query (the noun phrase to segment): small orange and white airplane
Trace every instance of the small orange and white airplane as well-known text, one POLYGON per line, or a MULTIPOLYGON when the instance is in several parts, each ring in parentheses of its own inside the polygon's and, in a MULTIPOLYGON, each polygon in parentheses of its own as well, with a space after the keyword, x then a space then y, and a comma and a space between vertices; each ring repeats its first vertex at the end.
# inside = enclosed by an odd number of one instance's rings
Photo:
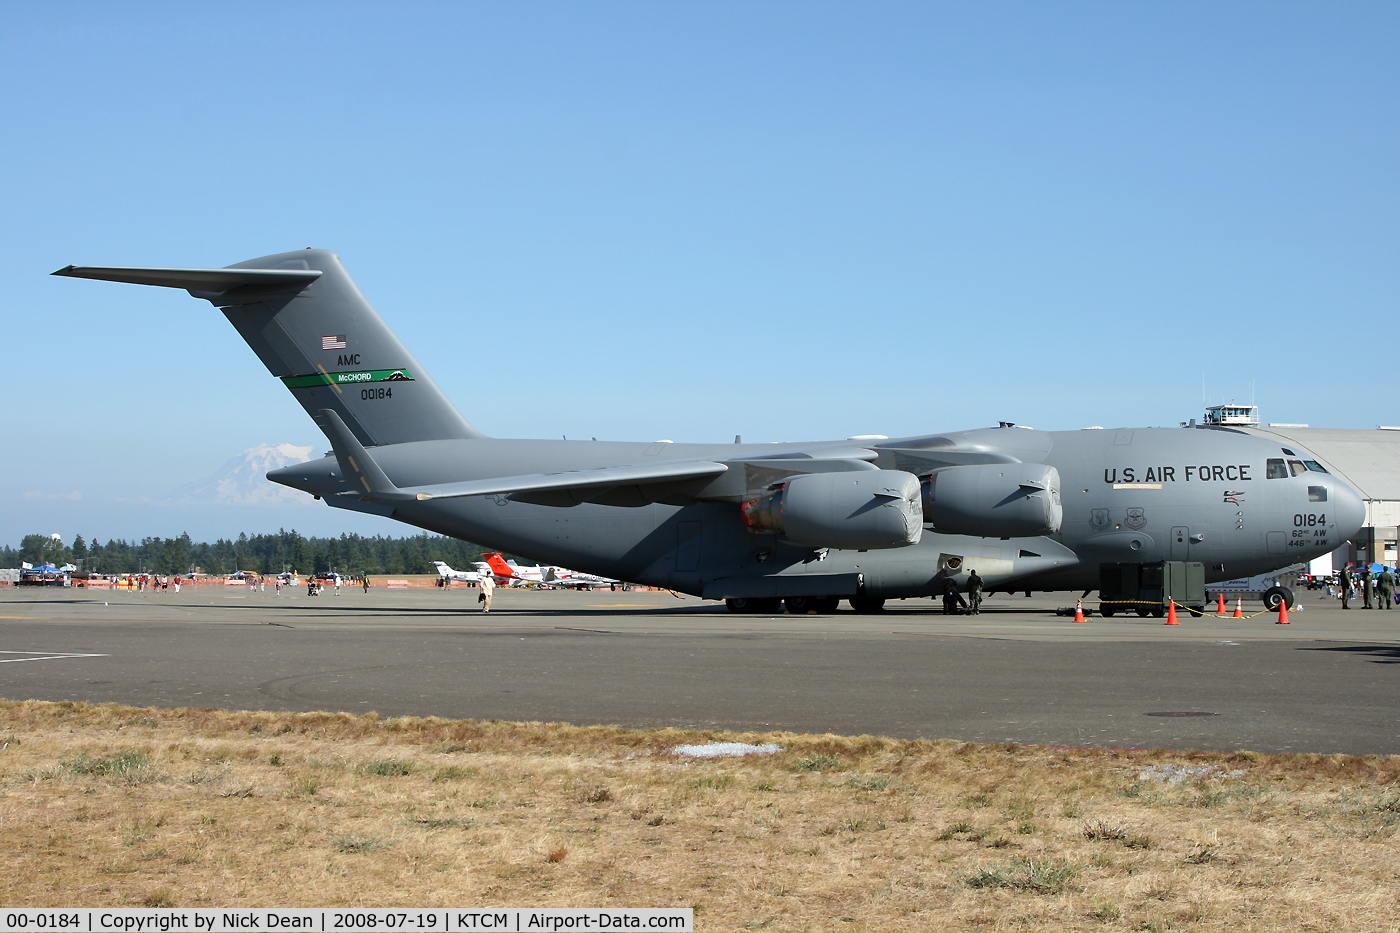
POLYGON ((483 554, 484 561, 498 581, 513 585, 535 585, 545 587, 584 589, 599 587, 616 587, 622 581, 551 566, 520 567, 513 561, 506 561, 500 552, 483 554))

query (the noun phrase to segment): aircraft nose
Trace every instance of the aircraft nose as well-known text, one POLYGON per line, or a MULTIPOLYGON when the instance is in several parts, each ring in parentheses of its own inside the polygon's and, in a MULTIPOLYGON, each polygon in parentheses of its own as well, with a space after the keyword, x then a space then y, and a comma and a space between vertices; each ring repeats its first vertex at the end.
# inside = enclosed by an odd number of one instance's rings
POLYGON ((1339 480, 1334 480, 1331 484, 1332 508, 1337 529, 1343 539, 1353 538, 1366 522, 1366 505, 1360 494, 1349 485, 1339 480))

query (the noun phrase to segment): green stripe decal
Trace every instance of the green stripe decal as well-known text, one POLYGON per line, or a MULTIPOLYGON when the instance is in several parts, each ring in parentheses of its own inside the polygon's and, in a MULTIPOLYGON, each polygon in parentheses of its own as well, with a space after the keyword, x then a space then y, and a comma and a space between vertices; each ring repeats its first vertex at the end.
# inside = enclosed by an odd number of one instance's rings
POLYGON ((411 374, 406 369, 396 369, 329 373, 320 373, 282 377, 284 383, 289 389, 293 389, 333 385, 350 385, 371 383, 413 381, 411 374))

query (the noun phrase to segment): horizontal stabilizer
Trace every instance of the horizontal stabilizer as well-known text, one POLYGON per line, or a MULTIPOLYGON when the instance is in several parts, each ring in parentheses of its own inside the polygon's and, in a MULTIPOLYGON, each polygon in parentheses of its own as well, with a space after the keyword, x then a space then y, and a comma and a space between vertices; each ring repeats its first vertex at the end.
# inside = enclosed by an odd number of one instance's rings
POLYGON ((322 271, 304 269, 160 268, 93 266, 80 266, 70 265, 53 273, 53 275, 186 289, 193 291, 216 293, 243 286, 303 286, 321 277, 322 271))

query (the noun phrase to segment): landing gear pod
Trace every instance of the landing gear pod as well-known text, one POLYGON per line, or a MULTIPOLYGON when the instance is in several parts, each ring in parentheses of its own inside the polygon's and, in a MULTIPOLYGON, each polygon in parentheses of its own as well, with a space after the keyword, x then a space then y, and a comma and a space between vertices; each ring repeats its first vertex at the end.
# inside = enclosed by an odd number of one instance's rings
POLYGON ((743 521, 751 530, 782 535, 792 544, 839 549, 882 549, 915 545, 922 535, 922 516, 919 501, 919 481, 911 474, 900 471, 854 471, 797 475, 759 498, 742 504, 743 521))
POLYGON ((1031 463, 998 463, 951 467, 936 471, 922 481, 923 516, 938 532, 986 537, 1033 537, 1060 532, 1063 518, 1059 473, 1054 466, 1031 463))

